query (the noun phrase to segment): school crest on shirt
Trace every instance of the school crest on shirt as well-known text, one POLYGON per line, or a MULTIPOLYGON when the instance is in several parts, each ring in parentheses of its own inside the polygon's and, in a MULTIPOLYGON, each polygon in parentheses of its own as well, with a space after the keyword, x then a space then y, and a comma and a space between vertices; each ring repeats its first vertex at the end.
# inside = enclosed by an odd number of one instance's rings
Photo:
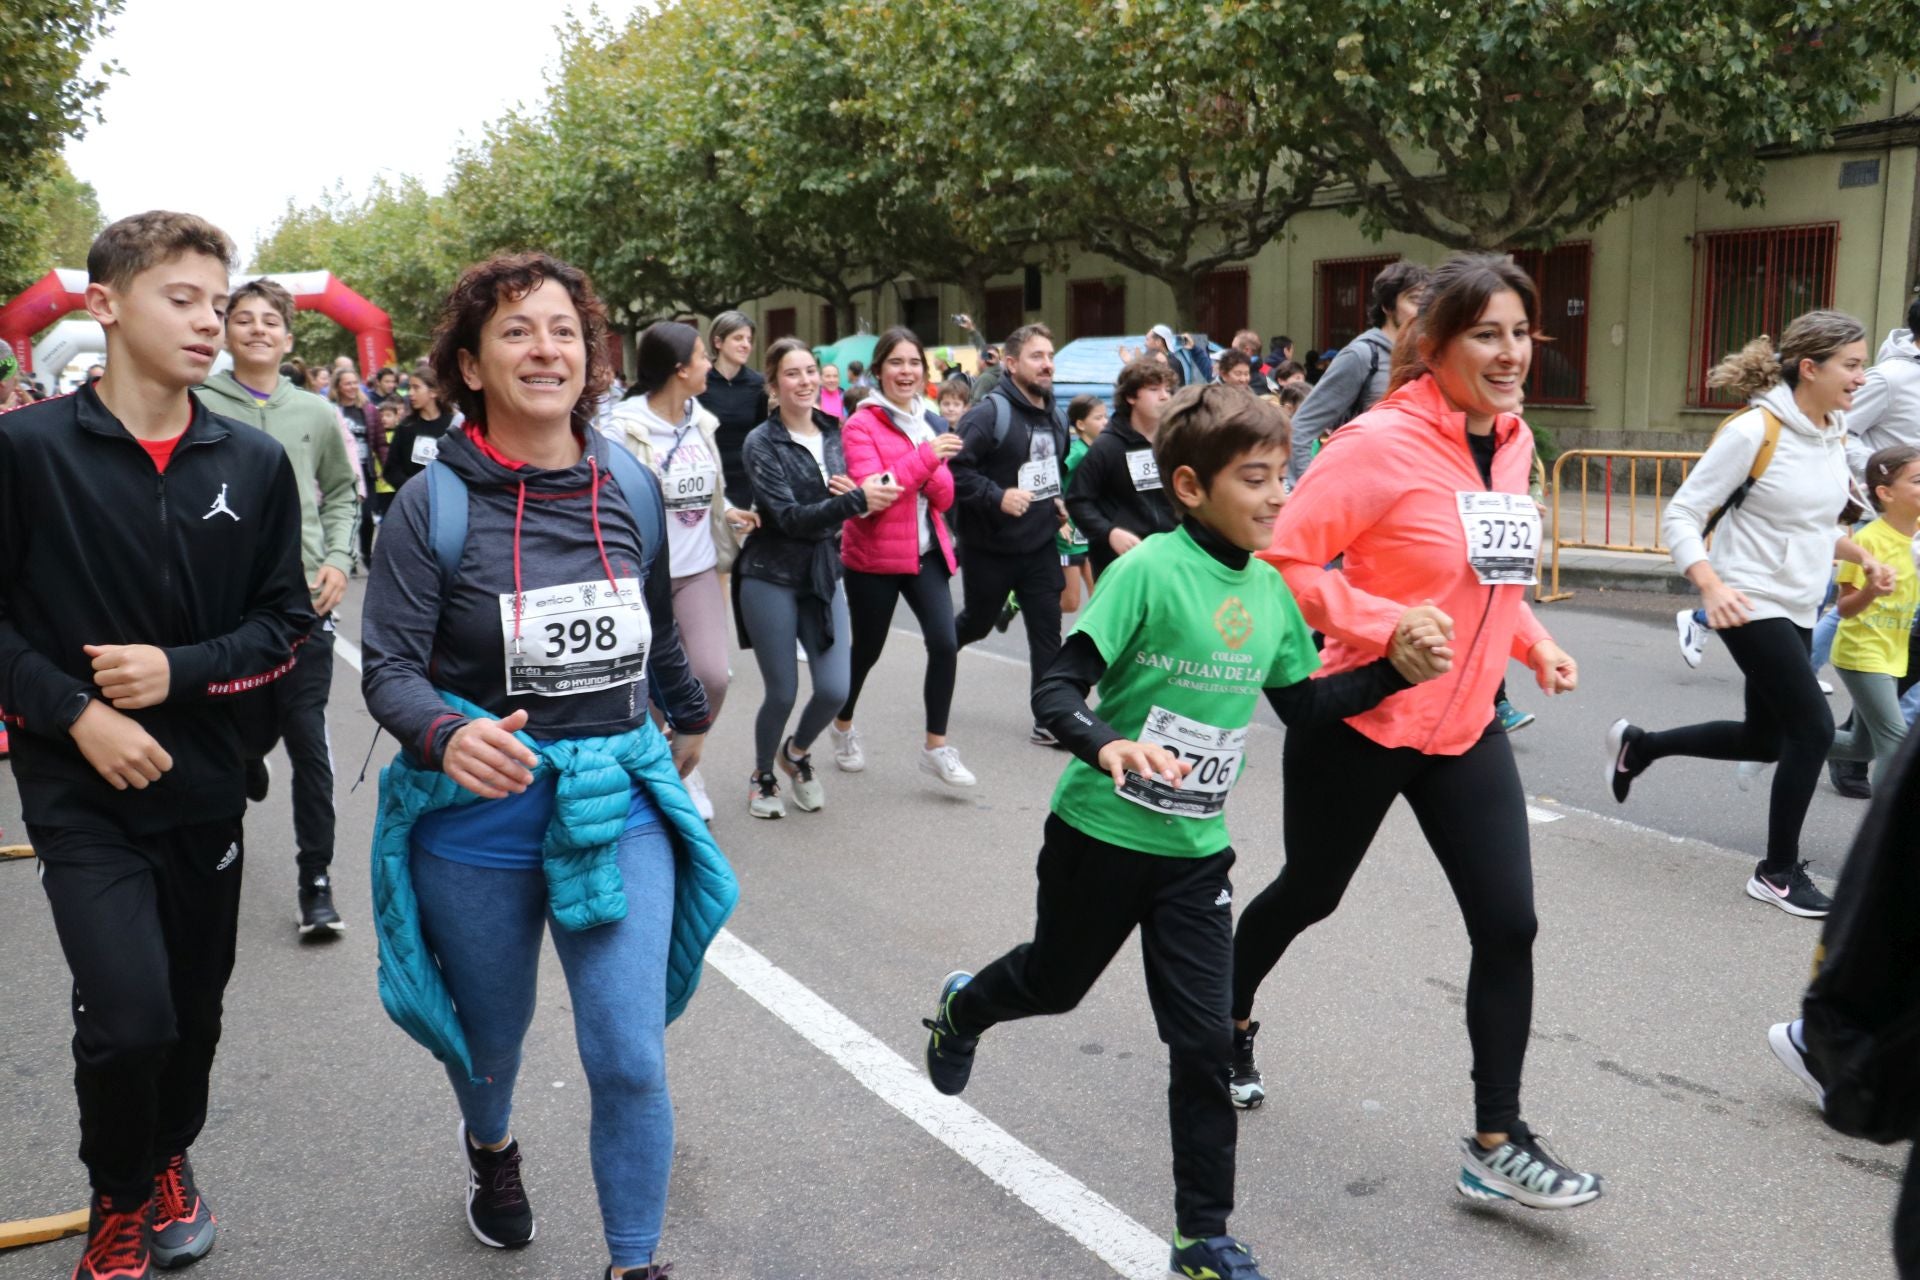
POLYGON ((1254 619, 1238 596, 1228 596, 1213 616, 1213 625, 1228 649, 1237 652, 1251 639, 1254 631, 1254 619))

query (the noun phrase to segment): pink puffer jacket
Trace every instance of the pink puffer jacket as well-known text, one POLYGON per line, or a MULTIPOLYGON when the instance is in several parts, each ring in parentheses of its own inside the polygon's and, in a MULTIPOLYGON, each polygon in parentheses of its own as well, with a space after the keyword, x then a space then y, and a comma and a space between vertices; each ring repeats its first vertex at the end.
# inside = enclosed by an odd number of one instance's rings
POLYGON ((905 491, 888 511, 848 520, 843 531, 842 558, 846 569, 865 573, 914 575, 919 571, 918 496, 924 496, 929 506, 934 537, 951 574, 958 568, 950 534, 942 514, 953 505, 955 483, 946 462, 936 457, 930 442, 915 446, 883 406, 871 402, 858 408, 843 426, 842 438, 849 475, 857 483, 886 471, 905 491))

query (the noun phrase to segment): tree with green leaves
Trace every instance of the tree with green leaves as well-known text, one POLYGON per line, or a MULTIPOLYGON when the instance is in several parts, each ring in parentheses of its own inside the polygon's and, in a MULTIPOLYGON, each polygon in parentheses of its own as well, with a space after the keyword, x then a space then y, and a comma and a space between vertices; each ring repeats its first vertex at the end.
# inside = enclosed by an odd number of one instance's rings
POLYGON ((61 155, 51 153, 26 173, 20 189, 0 188, 0 300, 19 291, 56 267, 83 268, 91 241, 105 225, 93 186, 75 178, 61 155))
POLYGON ((1451 8, 1442 20, 1430 6, 1398 0, 1349 0, 1330 6, 1299 0, 1221 0, 1262 50, 1265 76, 1316 124, 1309 152, 1354 194, 1356 211, 1371 232, 1396 229, 1458 248, 1546 247, 1596 222, 1626 201, 1690 180, 1721 186, 1742 205, 1761 199, 1766 147, 1806 148, 1867 109, 1886 88, 1889 68, 1912 68, 1920 51, 1920 25, 1910 0, 1527 0, 1451 8))
POLYGON ((34 161, 57 150, 66 139, 81 137, 89 123, 99 118, 97 102, 116 66, 104 64, 96 75, 82 76, 82 65, 95 43, 107 33, 107 21, 121 10, 125 0, 10 0, 0 11, 0 157, 0 187, 20 191, 43 171, 34 161))

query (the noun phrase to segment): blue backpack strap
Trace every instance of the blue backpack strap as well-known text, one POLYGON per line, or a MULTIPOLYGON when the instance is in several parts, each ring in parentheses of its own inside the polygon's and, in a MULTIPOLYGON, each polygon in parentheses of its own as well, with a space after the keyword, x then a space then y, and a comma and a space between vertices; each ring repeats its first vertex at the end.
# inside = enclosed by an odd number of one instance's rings
POLYGON ((642 534, 642 574, 648 575, 667 537, 664 502, 658 478, 629 451, 616 442, 609 441, 607 449, 608 470, 618 485, 642 534))
POLYGON ((468 496, 465 484, 447 464, 436 459, 426 465, 429 514, 429 542, 440 571, 441 594, 444 599, 456 578, 468 530, 468 496))

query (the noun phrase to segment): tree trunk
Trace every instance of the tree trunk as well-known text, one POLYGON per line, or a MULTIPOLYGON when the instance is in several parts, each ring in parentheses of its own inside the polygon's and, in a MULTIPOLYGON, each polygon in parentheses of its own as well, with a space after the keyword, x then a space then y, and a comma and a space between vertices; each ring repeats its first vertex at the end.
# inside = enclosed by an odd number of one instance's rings
POLYGON ((1198 312, 1199 274, 1184 269, 1170 269, 1158 275, 1172 290, 1177 318, 1175 326, 1177 332, 1195 332, 1198 327, 1198 312))

